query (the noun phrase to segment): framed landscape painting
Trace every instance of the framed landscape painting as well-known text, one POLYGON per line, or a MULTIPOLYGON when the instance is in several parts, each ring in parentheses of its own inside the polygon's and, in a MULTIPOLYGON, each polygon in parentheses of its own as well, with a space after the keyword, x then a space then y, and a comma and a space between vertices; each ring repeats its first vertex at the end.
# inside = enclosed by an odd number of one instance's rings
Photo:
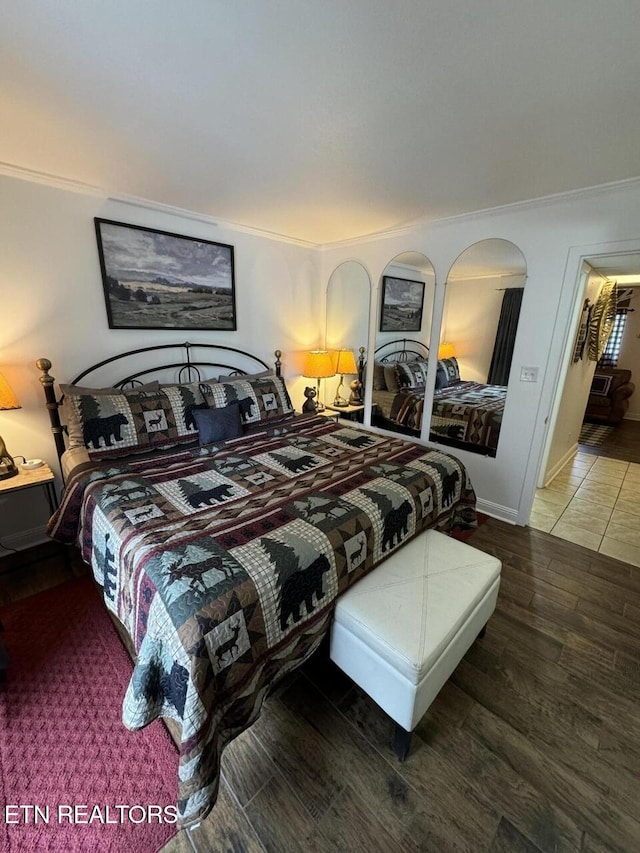
POLYGON ((389 276, 383 276, 383 282, 381 306, 380 331, 402 332, 407 331, 417 331, 421 330, 425 282, 408 280, 389 276))
POLYGON ((233 246, 152 229, 96 218, 95 225, 109 327, 113 329, 155 329, 236 330, 236 320, 233 246))

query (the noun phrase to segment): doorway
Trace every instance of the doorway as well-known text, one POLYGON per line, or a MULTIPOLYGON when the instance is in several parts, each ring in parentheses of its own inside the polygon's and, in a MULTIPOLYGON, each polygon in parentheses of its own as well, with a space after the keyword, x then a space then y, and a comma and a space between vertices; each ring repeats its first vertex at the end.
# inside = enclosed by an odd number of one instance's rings
POLYGON ((529 526, 628 562, 640 566, 640 420, 640 267, 640 251, 604 254, 585 254, 581 259, 576 294, 576 316, 575 333, 569 342, 565 358, 567 367, 564 378, 557 389, 552 428, 548 436, 529 526), (603 284, 615 280, 620 290, 631 294, 616 362, 612 368, 596 366, 596 361, 577 357, 581 316, 589 305, 593 305, 603 284), (623 412, 608 418, 609 400, 598 396, 608 394, 613 387, 612 372, 617 383, 619 371, 627 371, 623 412))

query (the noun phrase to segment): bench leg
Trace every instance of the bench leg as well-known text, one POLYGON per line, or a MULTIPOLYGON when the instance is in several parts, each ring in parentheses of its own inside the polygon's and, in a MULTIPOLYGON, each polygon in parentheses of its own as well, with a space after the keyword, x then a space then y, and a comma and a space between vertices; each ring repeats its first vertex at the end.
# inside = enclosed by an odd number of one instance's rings
POLYGON ((400 762, 404 762, 406 759, 410 748, 412 732, 407 731, 398 724, 395 724, 393 739, 393 748, 400 762))

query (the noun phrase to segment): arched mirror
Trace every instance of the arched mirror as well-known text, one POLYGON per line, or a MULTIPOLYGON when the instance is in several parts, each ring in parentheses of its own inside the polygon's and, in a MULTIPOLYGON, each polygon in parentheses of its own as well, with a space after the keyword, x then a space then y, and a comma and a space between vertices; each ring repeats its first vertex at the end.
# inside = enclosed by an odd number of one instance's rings
MULTIPOLYGON (((345 261, 334 270, 327 284, 325 348, 333 353, 336 377, 325 380, 324 403, 330 406, 337 404, 339 408, 350 412, 362 404, 364 380, 364 361, 368 338, 371 284, 367 270, 358 261, 345 261)), ((361 416, 361 411, 354 411, 353 417, 361 416)))
POLYGON ((526 261, 520 249, 509 241, 502 239, 486 239, 470 246, 456 259, 447 276, 445 301, 438 354, 439 358, 430 429, 430 440, 444 444, 495 457, 499 440, 526 277, 526 261))
POLYGON ((383 428, 412 435, 420 435, 426 380, 435 287, 435 271, 429 259, 419 252, 404 252, 395 257, 384 269, 379 285, 376 342, 374 358, 368 360, 374 367, 371 423, 383 428))

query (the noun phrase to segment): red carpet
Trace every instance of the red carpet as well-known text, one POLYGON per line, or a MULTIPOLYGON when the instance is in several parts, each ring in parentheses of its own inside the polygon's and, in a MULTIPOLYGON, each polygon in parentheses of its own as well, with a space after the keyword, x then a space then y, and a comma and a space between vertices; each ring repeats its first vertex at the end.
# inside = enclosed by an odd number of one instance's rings
POLYGON ((90 580, 83 578, 26 599, 0 611, 10 662, 6 683, 0 687, 0 850, 9 853, 44 851, 71 853, 119 853, 157 851, 175 834, 174 811, 163 809, 176 806, 178 753, 159 720, 143 731, 129 732, 121 722, 122 701, 133 667, 90 580), (22 806, 40 806, 38 814, 22 806))

